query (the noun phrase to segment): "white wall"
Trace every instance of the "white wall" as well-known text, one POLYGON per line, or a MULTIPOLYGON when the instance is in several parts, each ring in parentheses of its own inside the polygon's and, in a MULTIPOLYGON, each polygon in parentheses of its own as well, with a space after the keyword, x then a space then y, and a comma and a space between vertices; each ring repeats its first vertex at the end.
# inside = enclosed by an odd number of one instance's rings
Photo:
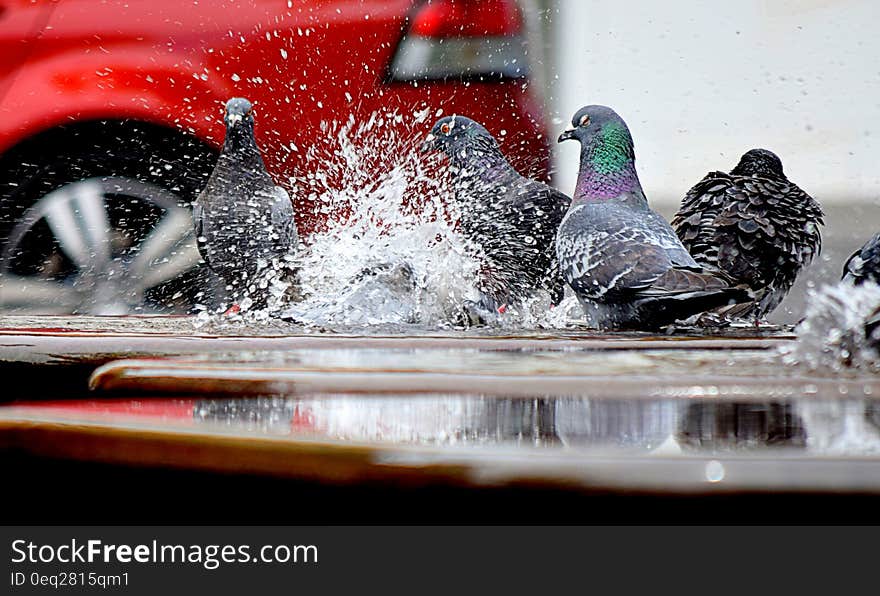
MULTIPOLYGON (((550 10, 552 54, 547 55, 549 71, 557 73, 548 98, 553 112, 553 137, 564 128, 577 108, 594 102, 612 106, 624 117, 634 135, 640 177, 651 202, 675 201, 709 170, 732 168, 744 150, 762 146, 779 154, 791 179, 824 203, 839 200, 874 200, 880 198, 880 0, 748 0, 689 2, 681 0, 558 0, 550 10)), ((577 143, 556 144, 556 183, 567 193, 573 189, 577 166, 577 143)))

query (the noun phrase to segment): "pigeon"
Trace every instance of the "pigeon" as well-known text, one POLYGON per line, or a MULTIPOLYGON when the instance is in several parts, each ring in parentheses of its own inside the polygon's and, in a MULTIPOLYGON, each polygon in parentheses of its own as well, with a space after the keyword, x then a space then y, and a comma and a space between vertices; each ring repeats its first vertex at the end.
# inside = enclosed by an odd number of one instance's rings
POLYGON ((855 286, 846 282, 824 285, 808 293, 804 318, 795 329, 797 341, 783 349, 783 361, 789 364, 804 364, 810 369, 830 368, 836 371, 851 367, 880 372, 880 335, 880 286, 870 281, 855 286))
POLYGON ((556 231, 570 203, 570 198, 550 186, 520 175, 503 155, 496 140, 482 125, 467 117, 454 115, 438 119, 422 146, 422 150, 440 152, 448 156, 455 199, 460 215, 459 223, 462 234, 474 249, 482 267, 481 290, 494 308, 503 311, 508 304, 524 299, 539 288, 549 292, 553 305, 562 301, 564 287, 558 273, 554 248, 556 231))
POLYGON ((713 308, 750 299, 746 288, 736 287, 722 276, 703 271, 684 247, 667 221, 649 207, 636 172, 633 140, 625 122, 613 109, 592 104, 577 111, 572 120, 572 126, 560 135, 558 141, 577 140, 581 143, 580 166, 575 192, 569 209, 559 228, 556 244, 559 266, 563 277, 580 301, 589 322, 602 330, 653 330, 693 317, 713 308))
POLYGON ((781 161, 776 155, 766 149, 752 149, 744 154, 738 164, 730 173, 710 172, 686 194, 672 224, 682 242, 697 262, 708 271, 720 271, 737 283, 748 285, 755 295, 755 302, 720 311, 730 318, 753 317, 756 323, 776 308, 792 287, 798 274, 821 251, 821 236, 819 226, 824 224, 822 209, 812 197, 786 178, 781 161))
POLYGON ((264 305, 269 295, 268 284, 279 277, 279 273, 289 269, 298 240, 293 207, 288 193, 274 183, 267 171, 254 137, 254 117, 252 104, 244 98, 232 98, 227 102, 225 116, 226 134, 223 148, 207 184, 194 203, 193 216, 198 248, 207 265, 228 285, 235 303, 233 309, 264 305))
MULTIPOLYGON (((880 233, 874 235, 858 250, 847 259, 843 269, 842 284, 849 284, 857 286, 869 286, 876 287, 880 282, 880 233)), ((875 353, 880 354, 880 303, 867 316, 864 328, 866 343, 875 350, 875 353)))
POLYGON ((842 280, 858 286, 866 282, 871 282, 880 284, 880 232, 866 242, 861 248, 851 255, 845 263, 842 280))

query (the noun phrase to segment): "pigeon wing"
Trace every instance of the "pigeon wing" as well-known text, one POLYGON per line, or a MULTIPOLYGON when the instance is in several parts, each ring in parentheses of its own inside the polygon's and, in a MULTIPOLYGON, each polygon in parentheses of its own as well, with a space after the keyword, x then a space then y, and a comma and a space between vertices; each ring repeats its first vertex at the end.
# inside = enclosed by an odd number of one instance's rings
POLYGON ((557 267, 555 244, 556 233, 570 202, 568 197, 544 184, 521 176, 508 165, 481 177, 460 181, 456 196, 460 211, 461 228, 474 251, 483 263, 481 282, 495 299, 502 302, 523 297, 537 288, 544 288, 552 294, 555 302, 561 299, 563 289, 557 267))
POLYGON ((799 270, 811 261, 821 249, 821 237, 818 225, 822 223, 822 211, 816 202, 797 186, 785 180, 773 180, 748 176, 735 176, 735 184, 725 191, 725 207, 715 218, 715 240, 718 246, 718 267, 740 283, 746 283, 756 291, 772 286, 786 290, 792 285, 799 270))
POLYGON ((860 283, 862 279, 862 272, 864 265, 864 261, 861 256, 862 249, 857 250, 849 256, 843 267, 843 274, 840 280, 847 280, 856 283, 860 283))
POLYGON ((602 301, 618 295, 631 297, 650 287, 673 266, 669 256, 651 231, 634 221, 627 222, 620 214, 601 209, 590 209, 591 205, 582 205, 574 209, 562 224, 557 242, 557 253, 563 277, 580 296, 593 300, 602 301))
POLYGON ((669 296, 695 292, 711 292, 729 287, 726 280, 714 274, 701 271, 683 249, 668 224, 659 215, 646 217, 642 214, 627 214, 618 209, 601 207, 590 210, 588 204, 578 208, 563 224, 557 244, 560 265, 564 278, 582 297, 602 302, 611 299, 634 300, 642 298, 669 296), (662 226, 657 223, 656 218, 662 219, 662 226))
POLYGON ((710 172, 686 194, 678 211, 671 222, 680 241, 700 266, 712 269, 717 268, 718 256, 718 245, 715 235, 715 219, 722 211, 726 194, 732 183, 730 175, 722 172, 710 172))
POLYGON ((639 295, 648 296, 670 295, 691 292, 709 292, 730 287, 724 280, 713 274, 698 272, 674 267, 669 269, 664 273, 648 288, 642 291, 639 295))
POLYGON ((276 253, 288 251, 293 252, 298 241, 298 237, 293 206, 288 193, 280 186, 274 186, 273 202, 271 208, 271 221, 273 229, 277 235, 275 239, 276 249, 276 253))
POLYGON ((564 296, 564 287, 557 258, 555 242, 559 226, 569 207, 572 200, 567 195, 543 183, 524 178, 524 191, 519 196, 519 211, 523 220, 528 223, 528 227, 522 235, 524 241, 529 240, 526 244, 534 246, 536 252, 534 262, 538 270, 535 277, 538 286, 548 291, 554 304, 559 304, 564 296))
POLYGON ((856 251, 849 257, 844 265, 842 279, 858 284, 868 281, 876 282, 880 281, 880 234, 875 234, 872 238, 867 241, 860 249, 856 251))

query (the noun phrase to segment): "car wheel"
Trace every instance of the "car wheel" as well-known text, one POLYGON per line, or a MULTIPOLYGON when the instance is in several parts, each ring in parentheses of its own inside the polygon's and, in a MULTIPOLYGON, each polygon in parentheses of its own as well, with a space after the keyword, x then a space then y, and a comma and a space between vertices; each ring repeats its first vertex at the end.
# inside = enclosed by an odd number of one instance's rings
POLYGON ((0 252, 0 312, 38 314, 183 314, 193 312, 198 304, 212 305, 223 287, 203 264, 195 244, 190 204, 206 180, 216 158, 212 151, 194 140, 182 144, 170 131, 166 136, 137 136, 138 128, 127 130, 105 123, 98 134, 75 131, 56 144, 66 150, 55 155, 3 157, 20 164, 17 176, 8 182, 13 193, 1 204, 4 240, 0 252))

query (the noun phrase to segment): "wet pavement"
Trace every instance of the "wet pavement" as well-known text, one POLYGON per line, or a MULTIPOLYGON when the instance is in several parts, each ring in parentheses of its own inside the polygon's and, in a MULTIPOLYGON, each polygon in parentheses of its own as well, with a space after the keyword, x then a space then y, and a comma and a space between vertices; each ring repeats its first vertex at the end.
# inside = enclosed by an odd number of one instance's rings
POLYGON ((373 329, 370 335, 276 327, 253 337, 231 324, 218 333, 197 327, 188 318, 11 318, 0 319, 0 361, 28 383, 60 378, 70 389, 65 395, 59 382, 34 395, 34 385, 19 393, 7 391, 0 412, 0 449, 26 469, 87 469, 86 476, 160 474, 163 482, 182 472, 240 496, 258 481, 296 483, 297 490, 363 490, 383 519, 420 519, 412 512, 397 518, 403 487, 432 487, 416 496, 435 502, 443 491, 500 491, 517 503, 535 490, 554 500, 561 495, 642 495, 650 499, 721 495, 880 495, 880 377, 859 371, 821 371, 787 363, 782 354, 795 340, 789 328, 678 329, 671 335, 603 334, 575 329, 531 331, 518 336, 486 330, 438 331, 402 336, 389 329, 373 329))

